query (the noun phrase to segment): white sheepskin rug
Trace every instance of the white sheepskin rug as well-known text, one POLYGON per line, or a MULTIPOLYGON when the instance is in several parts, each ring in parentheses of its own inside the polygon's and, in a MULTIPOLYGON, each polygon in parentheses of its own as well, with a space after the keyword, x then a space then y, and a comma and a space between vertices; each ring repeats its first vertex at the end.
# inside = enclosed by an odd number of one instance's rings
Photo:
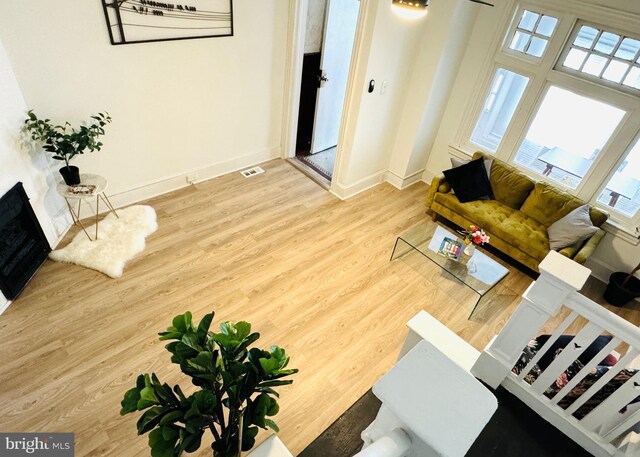
MULTIPOLYGON (((153 208, 149 206, 138 205, 117 210, 119 218, 110 213, 99 223, 99 229, 98 240, 91 242, 83 231, 78 232, 70 244, 61 249, 53 251, 48 256, 55 261, 71 263, 99 271, 113 278, 122 276, 125 263, 145 249, 145 237, 157 230, 156 214, 153 208)), ((93 237, 95 233, 95 225, 86 228, 88 233, 93 237)))

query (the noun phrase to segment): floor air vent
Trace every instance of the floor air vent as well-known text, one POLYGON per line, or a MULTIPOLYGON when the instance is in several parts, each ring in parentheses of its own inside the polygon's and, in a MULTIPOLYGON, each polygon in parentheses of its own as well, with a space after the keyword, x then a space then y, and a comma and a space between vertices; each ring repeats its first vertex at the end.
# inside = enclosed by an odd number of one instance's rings
POLYGON ((247 178, 260 174, 264 173, 264 170, 260 167, 252 167, 254 168, 247 169, 240 172, 245 178, 247 178))

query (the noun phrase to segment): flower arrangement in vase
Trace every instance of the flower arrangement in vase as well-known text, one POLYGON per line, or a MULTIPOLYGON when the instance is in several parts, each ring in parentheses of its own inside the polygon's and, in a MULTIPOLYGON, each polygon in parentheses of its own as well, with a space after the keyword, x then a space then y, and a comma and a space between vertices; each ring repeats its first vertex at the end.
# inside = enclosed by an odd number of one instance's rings
POLYGON ((481 245, 489 242, 490 238, 482 229, 474 225, 471 225, 468 230, 464 230, 457 232, 462 236, 466 246, 464 250, 465 254, 469 255, 473 254, 475 249, 475 245, 481 245))

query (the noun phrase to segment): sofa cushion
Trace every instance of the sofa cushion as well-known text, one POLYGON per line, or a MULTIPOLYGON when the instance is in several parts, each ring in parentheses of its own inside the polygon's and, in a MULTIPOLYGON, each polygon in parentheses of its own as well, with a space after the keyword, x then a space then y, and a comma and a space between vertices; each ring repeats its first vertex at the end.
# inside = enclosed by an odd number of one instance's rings
POLYGON ((608 220, 609 216, 609 214, 596 208, 592 207, 590 207, 589 214, 592 222, 595 226, 600 227, 608 220))
MULTIPOLYGON (((500 202, 514 209, 519 209, 527 197, 534 187, 534 181, 513 167, 495 158, 491 167, 490 181, 493 192, 494 198, 500 202)), ((478 152, 473 155, 474 159, 482 157, 487 158, 484 154, 478 152)))
POLYGON ((546 227, 533 219, 528 217, 519 211, 514 211, 511 215, 492 228, 492 233, 521 251, 541 261, 549 252, 549 244, 546 227))
POLYGON ((447 181, 453 189, 461 202, 468 202, 488 198, 493 195, 484 164, 483 159, 477 159, 458 167, 443 171, 447 181))
POLYGON ((550 249, 555 250, 561 249, 591 237, 599 228, 593 225, 589 216, 589 206, 585 203, 550 225, 547 230, 549 239, 550 249))
POLYGON ((573 259, 583 246, 584 246, 585 242, 586 241, 582 240, 571 245, 561 249, 558 252, 566 257, 573 259))
MULTIPOLYGON (((585 202, 564 191, 545 183, 537 182, 533 190, 520 209, 525 214, 541 223, 547 227, 568 214, 568 213, 585 204, 585 202)), ((592 223, 596 226, 600 227, 608 218, 608 214, 590 206, 589 213, 592 223)))
POLYGON ((546 228, 534 220, 525 216, 520 212, 509 207, 495 200, 481 201, 462 203, 452 194, 436 194, 434 200, 436 202, 477 225, 491 235, 496 236, 516 249, 540 261, 548 254, 549 248, 546 228))
POLYGON ((437 192, 444 193, 448 193, 452 190, 450 184, 445 181, 443 181, 438 187, 437 192))
POLYGON ((449 209, 453 212, 472 222, 487 231, 491 232, 493 227, 513 214, 515 210, 495 200, 486 200, 461 203, 455 195, 439 193, 435 195, 434 201, 449 209))

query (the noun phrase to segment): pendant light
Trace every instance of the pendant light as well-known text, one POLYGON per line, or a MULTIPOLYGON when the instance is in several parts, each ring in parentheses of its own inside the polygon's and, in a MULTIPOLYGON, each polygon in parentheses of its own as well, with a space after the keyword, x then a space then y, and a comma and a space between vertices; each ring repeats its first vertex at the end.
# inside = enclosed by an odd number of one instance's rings
MULTIPOLYGON (((400 16, 411 19, 418 18, 426 16, 428 12, 429 0, 392 0, 392 9, 400 16)), ((469 1, 489 6, 494 6, 493 4, 483 0, 469 0, 469 1)))
POLYGON ((392 0, 392 8, 396 14, 409 19, 418 18, 426 16, 428 12, 427 8, 429 4, 429 0, 392 0))

